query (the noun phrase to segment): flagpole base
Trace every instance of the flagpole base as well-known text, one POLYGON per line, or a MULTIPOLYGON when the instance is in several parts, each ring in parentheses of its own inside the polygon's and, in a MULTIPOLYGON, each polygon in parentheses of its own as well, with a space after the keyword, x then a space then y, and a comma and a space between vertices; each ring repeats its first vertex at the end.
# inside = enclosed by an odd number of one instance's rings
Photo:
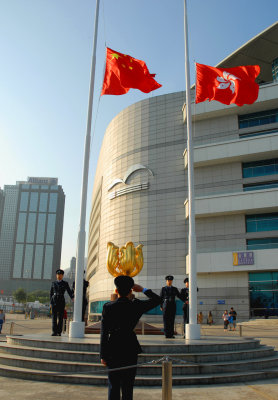
POLYGON ((69 333, 69 337, 72 338, 83 338, 84 336, 85 326, 85 322, 80 322, 72 321, 70 322, 69 333))
POLYGON ((186 340, 200 340, 201 335, 200 334, 200 325, 198 324, 186 324, 186 340))

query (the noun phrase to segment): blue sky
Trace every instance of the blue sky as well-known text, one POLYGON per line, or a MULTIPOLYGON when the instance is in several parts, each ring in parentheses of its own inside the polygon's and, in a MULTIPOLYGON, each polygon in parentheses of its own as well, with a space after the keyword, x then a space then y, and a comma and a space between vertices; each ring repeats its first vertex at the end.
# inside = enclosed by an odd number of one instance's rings
MULTIPOLYGON (((61 267, 68 268, 71 257, 75 255, 79 221, 84 144, 86 128, 90 71, 94 25, 95 0, 0 0, 0 164, 0 187, 33 176, 57 177, 66 194, 65 215, 61 267)), ((185 90, 184 53, 183 0, 101 0, 100 10, 93 120, 94 132, 91 150, 87 218, 90 212, 92 188, 99 150, 105 130, 110 121, 124 108, 147 97, 185 90), (145 61, 151 73, 156 73, 156 80, 162 84, 162 88, 148 95, 134 90, 123 96, 104 96, 99 100, 104 70, 105 56, 105 44, 113 49, 145 61)), ((191 85, 194 81, 194 61, 213 66, 247 41, 278 20, 278 0, 236 0, 232 1, 206 0, 187 0, 189 29, 191 85)))

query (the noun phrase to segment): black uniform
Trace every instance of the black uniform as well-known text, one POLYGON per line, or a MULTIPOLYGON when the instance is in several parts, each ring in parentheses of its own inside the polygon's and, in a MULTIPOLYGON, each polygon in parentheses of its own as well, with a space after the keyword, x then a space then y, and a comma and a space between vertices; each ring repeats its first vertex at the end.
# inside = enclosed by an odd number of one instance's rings
MULTIPOLYGON (((86 320, 85 319, 85 312, 88 304, 87 295, 87 289, 89 285, 89 282, 84 279, 83 280, 83 290, 82 307, 82 321, 86 320)), ((74 295, 75 289, 75 281, 74 280, 72 287, 72 291, 74 295)))
POLYGON ((189 323, 189 288, 188 288, 184 287, 186 288, 181 289, 181 298, 184 303, 183 306, 183 317, 184 325, 189 323))
POLYGON ((180 298, 181 300, 181 296, 179 291, 176 287, 172 286, 164 286, 166 287, 162 287, 160 294, 161 300, 161 306, 163 310, 164 333, 166 338, 172 338, 174 335, 174 324, 176 312, 176 297, 180 298))
POLYGON ((73 294, 69 286, 68 282, 62 280, 60 281, 56 281, 52 282, 50 293, 50 301, 52 309, 52 331, 54 335, 61 335, 62 331, 63 323, 63 318, 65 305, 65 301, 64 294, 66 290, 72 299, 73 298, 73 294), (58 318, 58 324, 57 321, 57 316, 58 318))
MULTIPOLYGON (((138 354, 142 352, 141 347, 137 339, 134 329, 142 314, 150 310, 160 304, 160 297, 150 290, 146 290, 145 295, 150 298, 147 300, 140 300, 138 299, 130 300, 126 297, 119 297, 117 300, 104 304, 103 308, 101 326, 101 332, 100 355, 101 359, 105 360, 109 369, 114 368, 131 365, 136 365, 138 354)), ((132 400, 133 396, 133 388, 136 372, 136 367, 124 370, 111 372, 108 373, 108 400, 120 400, 120 392, 122 389, 122 400, 132 400)))

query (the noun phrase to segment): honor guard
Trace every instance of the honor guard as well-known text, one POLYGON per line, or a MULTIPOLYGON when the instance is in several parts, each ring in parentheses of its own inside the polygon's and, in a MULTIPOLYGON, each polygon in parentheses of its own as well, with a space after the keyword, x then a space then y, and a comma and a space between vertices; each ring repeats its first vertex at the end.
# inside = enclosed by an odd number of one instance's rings
MULTIPOLYGON (((181 295, 181 299, 183 302, 183 313, 184 331, 184 338, 185 336, 185 324, 188 324, 189 322, 189 280, 190 279, 186 278, 184 280, 185 287, 183 289, 182 288, 180 293, 181 295)), ((199 289, 197 287, 197 293, 199 289)))
POLYGON ((143 352, 137 338, 135 331, 136 326, 143 313, 147 312, 160 304, 160 297, 149 289, 138 286, 130 276, 117 276, 114 281, 118 296, 116 300, 104 304, 102 313, 101 328, 100 357, 103 365, 108 367, 108 399, 114 399, 133 400, 133 387, 135 379, 138 354, 143 352), (133 292, 143 292, 148 299, 144 300, 138 299, 130 300, 130 294, 133 292), (125 366, 133 366, 133 367, 115 371, 112 370, 115 368, 127 367, 125 366))
POLYGON ((176 297, 181 298, 180 292, 176 287, 172 286, 173 281, 174 277, 172 275, 168 275, 165 277, 166 281, 166 286, 162 287, 160 294, 161 300, 161 310, 163 311, 164 333, 166 338, 174 338, 174 324, 176 312, 176 297))
POLYGON ((64 294, 66 290, 72 300, 74 296, 69 286, 68 282, 63 281, 64 271, 59 268, 56 272, 56 276, 57 280, 52 283, 50 293, 50 301, 52 312, 52 336, 61 336, 63 325, 63 320, 65 305, 65 301, 64 294), (58 318, 58 323, 57 321, 58 318))
MULTIPOLYGON (((88 303, 87 296, 87 289, 89 285, 89 282, 87 280, 83 279, 83 288, 82 305, 82 320, 84 323, 85 319, 85 314, 88 303)), ((75 292, 75 281, 74 281, 72 287, 72 291, 74 295, 75 292)), ((85 275, 85 270, 84 273, 85 275)))

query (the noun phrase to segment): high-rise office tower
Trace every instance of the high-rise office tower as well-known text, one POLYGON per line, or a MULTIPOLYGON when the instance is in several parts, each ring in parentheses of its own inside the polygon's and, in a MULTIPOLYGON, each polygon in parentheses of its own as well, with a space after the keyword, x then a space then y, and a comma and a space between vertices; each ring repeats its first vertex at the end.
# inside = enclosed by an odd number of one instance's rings
POLYGON ((55 276, 55 270, 60 267, 61 250, 63 226, 65 196, 62 188, 58 183, 58 178, 48 178, 30 177, 26 181, 4 186, 4 200, 0 239, 0 273, 1 285, 7 294, 20 286, 29 291, 40 289, 48 289, 50 282, 55 276))

